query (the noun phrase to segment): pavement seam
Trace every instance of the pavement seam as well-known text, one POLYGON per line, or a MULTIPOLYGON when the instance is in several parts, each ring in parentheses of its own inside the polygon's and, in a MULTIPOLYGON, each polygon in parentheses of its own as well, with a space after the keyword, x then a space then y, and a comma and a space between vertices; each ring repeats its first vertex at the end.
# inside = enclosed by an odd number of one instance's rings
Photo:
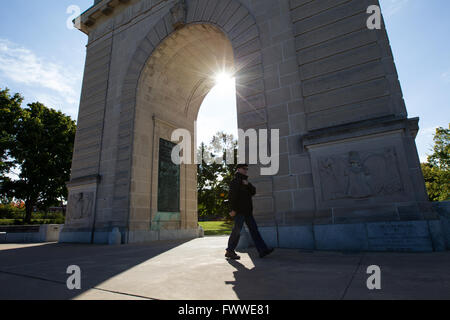
POLYGON ((112 293, 117 294, 134 297, 139 298, 156 301, 160 301, 161 300, 149 297, 132 294, 121 292, 105 289, 100 288, 96 287, 94 287, 89 290, 95 290, 112 293))
MULTIPOLYGON (((44 281, 53 283, 58 284, 66 284, 66 282, 55 280, 45 278, 41 277, 23 274, 22 274, 0 270, 0 273, 11 275, 19 277, 27 278, 31 279, 44 281)), ((137 295, 121 292, 104 289, 96 287, 92 287, 92 288, 85 290, 84 293, 88 292, 90 290, 95 290, 107 292, 117 294, 129 296, 146 299, 158 301, 159 300, 154 298, 143 296, 137 295)))
POLYGON ((0 270, 0 273, 16 276, 21 277, 27 278, 44 281, 60 284, 66 284, 66 282, 44 278, 41 277, 24 274, 16 273, 8 271, 0 270))
POLYGON ((365 253, 363 253, 360 258, 357 266, 355 269, 349 282, 343 293, 342 298, 341 296, 340 300, 344 300, 351 285, 356 275, 362 264, 363 259, 365 255, 365 253))
MULTIPOLYGON (((36 262, 25 264, 21 264, 5 266, 2 268, 8 268, 8 269, 12 268, 21 267, 35 266, 35 265, 52 263, 63 262, 69 260, 69 261, 74 259, 71 257, 66 257, 64 258, 56 259, 52 260, 48 260, 36 262)), ((90 255, 85 255, 77 258, 77 259, 82 260, 88 259, 93 257, 98 258, 99 254, 88 254, 90 255)), ((121 252, 110 252, 102 254, 101 255, 104 257, 119 255, 123 253, 123 251, 119 251, 121 252)), ((128 251, 125 253, 129 254, 133 254, 140 251, 147 250, 147 248, 143 248, 143 249, 128 251)), ((149 259, 152 259, 156 257, 168 251, 165 251, 165 252, 157 254, 153 257, 149 259)))

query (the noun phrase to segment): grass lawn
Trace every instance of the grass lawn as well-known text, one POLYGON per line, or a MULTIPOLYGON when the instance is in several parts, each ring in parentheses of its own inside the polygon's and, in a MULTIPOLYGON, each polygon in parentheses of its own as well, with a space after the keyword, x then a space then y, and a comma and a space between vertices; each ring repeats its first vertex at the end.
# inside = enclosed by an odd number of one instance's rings
POLYGON ((207 221, 205 222, 199 222, 199 225, 203 228, 205 232, 205 236, 229 235, 230 235, 233 227, 233 222, 223 221, 207 221))
MULTIPOLYGON (((28 225, 32 225, 51 224, 64 224, 64 220, 60 219, 32 219, 31 223, 28 225)), ((1 226, 18 225, 23 225, 23 223, 22 222, 18 223, 16 223, 16 219, 0 219, 0 224, 1 226)))
POLYGON ((0 225, 13 225, 15 220, 13 219, 0 219, 0 225))

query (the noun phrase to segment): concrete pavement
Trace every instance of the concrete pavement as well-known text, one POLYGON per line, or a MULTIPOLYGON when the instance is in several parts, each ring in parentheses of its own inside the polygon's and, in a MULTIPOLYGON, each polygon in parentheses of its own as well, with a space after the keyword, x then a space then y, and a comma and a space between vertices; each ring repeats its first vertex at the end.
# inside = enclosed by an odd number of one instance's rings
POLYGON ((450 299, 450 252, 417 254, 401 253, 361 253, 303 252, 298 250, 278 249, 269 258, 259 259, 254 248, 241 253, 241 261, 226 261, 223 256, 228 237, 207 237, 190 241, 168 241, 145 245, 129 245, 116 247, 66 244, 0 245, 0 299, 95 299, 108 300, 121 299, 196 300, 250 300, 284 299, 288 300, 307 299, 450 299), (369 265, 378 265, 381 269, 381 290, 371 291, 367 289, 366 282, 369 276, 366 272, 369 265), (69 276, 66 271, 71 264, 81 267, 81 290, 67 290, 66 281, 69 276))

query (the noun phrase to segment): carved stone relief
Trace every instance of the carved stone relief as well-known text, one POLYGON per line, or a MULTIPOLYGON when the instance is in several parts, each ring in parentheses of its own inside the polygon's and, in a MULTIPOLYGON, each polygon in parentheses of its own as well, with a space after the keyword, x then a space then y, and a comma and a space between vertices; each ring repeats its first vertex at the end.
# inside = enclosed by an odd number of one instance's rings
POLYGON ((395 148, 391 147, 377 152, 362 152, 352 151, 343 155, 330 156, 319 159, 319 173, 321 181, 322 191, 322 196, 324 201, 344 199, 359 199, 396 194, 404 191, 403 183, 401 179, 395 148))
POLYGON ((78 192, 70 195, 69 201, 68 215, 67 220, 70 221, 75 221, 84 219, 92 217, 93 212, 94 196, 94 192, 78 192))

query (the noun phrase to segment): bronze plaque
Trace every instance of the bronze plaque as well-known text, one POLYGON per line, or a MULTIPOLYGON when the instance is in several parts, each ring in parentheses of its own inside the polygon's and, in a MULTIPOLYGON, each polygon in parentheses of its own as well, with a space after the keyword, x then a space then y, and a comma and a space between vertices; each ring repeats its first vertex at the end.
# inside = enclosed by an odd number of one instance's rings
POLYGON ((174 212, 172 213, 180 212, 180 166, 173 163, 171 157, 173 148, 177 146, 175 144, 160 138, 159 159, 158 191, 158 211, 161 212, 174 212))

